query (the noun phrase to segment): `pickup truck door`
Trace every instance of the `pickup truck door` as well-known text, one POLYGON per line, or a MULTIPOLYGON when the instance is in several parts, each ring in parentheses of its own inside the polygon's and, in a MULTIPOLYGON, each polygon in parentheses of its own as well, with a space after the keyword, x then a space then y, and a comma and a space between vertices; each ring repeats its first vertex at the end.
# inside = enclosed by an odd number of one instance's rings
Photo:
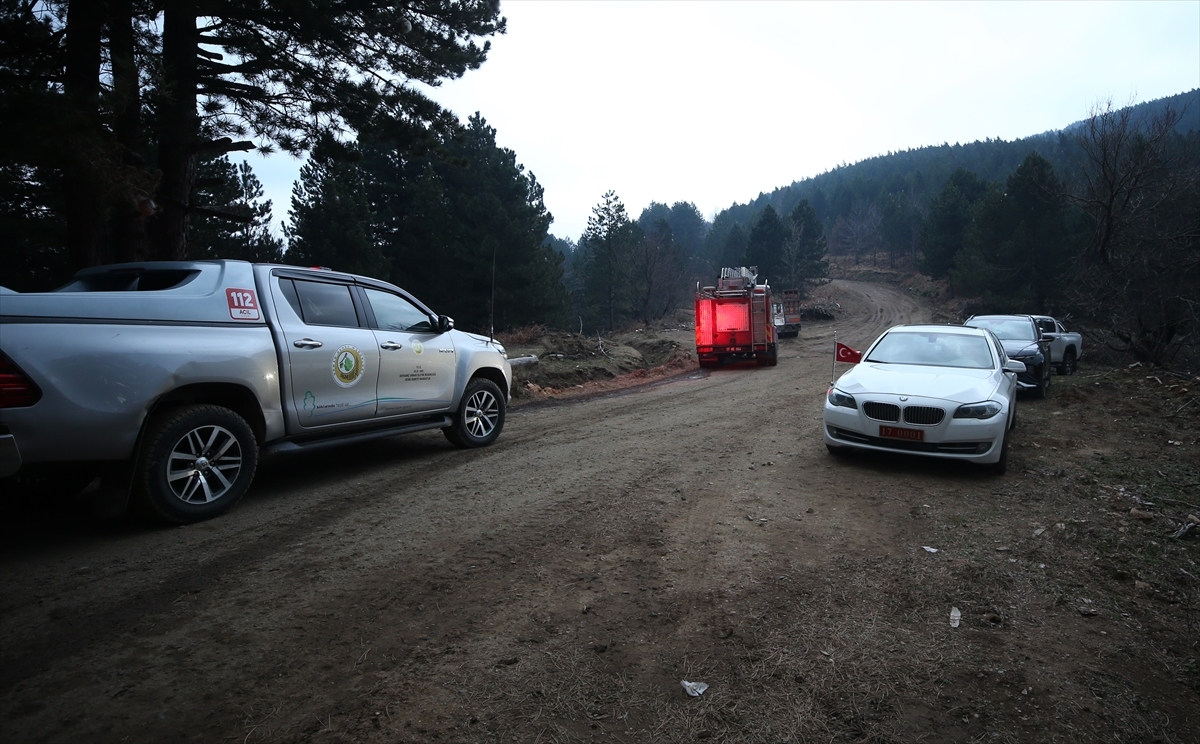
POLYGON ((456 353, 451 333, 436 333, 435 326, 437 320, 403 296, 371 287, 364 287, 363 292, 374 318, 374 332, 380 352, 377 417, 384 417, 447 410, 451 404, 455 387, 456 353))
POLYGON ((284 360, 289 366, 288 375, 292 400, 299 424, 306 428, 368 420, 376 416, 376 386, 380 369, 378 346, 373 332, 360 322, 361 310, 355 306, 353 286, 339 282, 327 282, 274 276, 272 280, 276 298, 276 312, 286 344, 284 360))
POLYGON ((1067 340, 1064 335, 1065 331, 1057 321, 1049 319, 1043 319, 1036 321, 1040 332, 1049 339, 1050 349, 1050 360, 1056 363, 1062 361, 1065 350, 1067 344, 1067 340))

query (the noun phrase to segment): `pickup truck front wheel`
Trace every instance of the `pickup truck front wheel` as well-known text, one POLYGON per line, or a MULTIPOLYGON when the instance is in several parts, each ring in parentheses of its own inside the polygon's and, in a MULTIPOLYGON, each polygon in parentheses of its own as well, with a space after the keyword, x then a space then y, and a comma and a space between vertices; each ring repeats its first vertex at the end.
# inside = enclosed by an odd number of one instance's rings
POLYGON ((454 417, 453 425, 442 429, 447 439, 456 446, 462 448, 482 447, 491 444, 499 435, 504 425, 506 409, 504 397, 497 385, 491 381, 483 378, 477 378, 468 383, 460 406, 454 417))
POLYGON ((228 409, 213 405, 189 405, 164 411, 151 421, 145 435, 133 494, 139 507, 151 518, 167 523, 184 524, 212 518, 229 510, 247 491, 256 469, 258 449, 252 430, 239 415, 228 409))

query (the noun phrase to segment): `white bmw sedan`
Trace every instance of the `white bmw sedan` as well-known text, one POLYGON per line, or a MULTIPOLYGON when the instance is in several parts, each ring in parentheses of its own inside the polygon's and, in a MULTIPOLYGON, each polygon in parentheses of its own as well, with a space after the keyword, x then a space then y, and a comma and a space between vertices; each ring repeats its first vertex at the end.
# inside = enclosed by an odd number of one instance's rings
POLYGON ((1006 472, 1009 432, 1015 422, 1017 373, 1026 371, 1022 363, 1008 360, 1001 344, 989 330, 958 326, 912 325, 889 328, 868 348, 856 366, 841 376, 827 394, 823 419, 825 443, 833 455, 856 449, 909 453, 989 465, 998 475, 1006 472))

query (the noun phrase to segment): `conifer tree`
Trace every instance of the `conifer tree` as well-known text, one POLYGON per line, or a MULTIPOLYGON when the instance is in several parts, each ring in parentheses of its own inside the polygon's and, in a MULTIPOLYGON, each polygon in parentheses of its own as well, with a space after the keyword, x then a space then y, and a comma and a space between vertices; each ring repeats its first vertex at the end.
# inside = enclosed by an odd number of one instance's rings
POLYGON ((1007 180, 1005 190, 991 189, 980 202, 967 237, 967 249, 958 255, 951 277, 956 288, 969 295, 981 296, 999 310, 1038 313, 1047 312, 1063 290, 1063 274, 1069 254, 1066 204, 1062 186, 1049 162, 1033 151, 1007 180))
POLYGON ((954 265, 955 257, 963 248, 975 205, 987 191, 987 185, 974 174, 959 167, 950 177, 940 193, 930 202, 929 213, 921 230, 920 245, 922 257, 919 263, 920 270, 934 278, 946 278, 954 265))
POLYGON ((263 187, 247 161, 235 166, 223 155, 200 163, 197 176, 197 193, 204 203, 213 206, 199 214, 189 234, 187 258, 226 258, 256 262, 279 263, 283 256, 283 241, 271 232, 272 202, 264 199, 263 187))
POLYGON ((180 258, 185 254, 191 220, 197 215, 196 171, 202 161, 212 156, 256 147, 302 154, 331 134, 342 140, 357 132, 384 133, 406 149, 428 145, 436 134, 453 129, 456 120, 416 88, 414 82, 434 85, 480 66, 489 51, 489 42, 479 40, 506 29, 497 0, 413 0, 403 3, 368 0, 325 2, 234 0, 41 0, 0 5, 0 86, 21 93, 25 101, 0 121, 0 134, 31 140, 22 130, 68 146, 16 148, 6 153, 20 169, 54 168, 60 178, 43 182, 45 203, 60 198, 66 218, 68 251, 76 268, 113 259, 180 258))
POLYGON ((461 326, 487 332, 490 326, 501 329, 537 323, 561 325, 566 323, 569 301, 563 282, 563 256, 546 242, 552 217, 544 206, 542 186, 517 162, 515 153, 496 144, 496 131, 477 113, 466 124, 443 137, 439 148, 414 158, 386 141, 366 144, 364 165, 370 180, 369 189, 381 244, 392 265, 392 280, 453 317, 461 326))
POLYGON ((769 279, 778 274, 781 262, 783 247, 789 233, 787 226, 782 221, 773 206, 767 205, 751 229, 749 234, 745 262, 746 266, 757 266, 760 279, 769 279))
POLYGON ((823 228, 808 200, 801 200, 791 212, 788 219, 789 234, 784 243, 776 283, 782 288, 795 288, 803 290, 806 285, 828 276, 827 241, 823 228))
POLYGON ((294 184, 288 223, 284 229, 289 242, 285 260, 293 264, 323 266, 336 270, 387 279, 389 266, 374 238, 373 222, 361 167, 358 162, 326 153, 319 152, 301 168, 299 180, 294 184))
POLYGON ((629 220, 625 207, 615 192, 610 190, 604 194, 602 202, 594 207, 586 229, 580 241, 584 316, 594 325, 601 325, 610 331, 628 317, 630 303, 627 265, 636 235, 633 223, 629 220))

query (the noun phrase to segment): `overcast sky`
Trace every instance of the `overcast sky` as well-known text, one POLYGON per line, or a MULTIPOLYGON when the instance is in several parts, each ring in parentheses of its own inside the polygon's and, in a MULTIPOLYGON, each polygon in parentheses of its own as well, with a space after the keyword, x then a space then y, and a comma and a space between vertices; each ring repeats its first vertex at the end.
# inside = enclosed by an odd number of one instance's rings
MULTIPOLYGON (((508 34, 492 38, 492 51, 482 67, 431 91, 432 97, 464 121, 477 110, 497 132, 497 139, 543 184, 553 234, 577 240, 605 191, 614 189, 634 219, 651 202, 691 201, 709 219, 726 207, 836 167, 892 151, 991 138, 1010 140, 1063 127, 1084 117, 1097 101, 1141 102, 1200 88, 1200 1, 1165 2, 744 2, 503 0, 500 12, 508 19, 508 34)), ((275 222, 285 218, 299 162, 281 153, 252 162, 274 203, 275 222)))

